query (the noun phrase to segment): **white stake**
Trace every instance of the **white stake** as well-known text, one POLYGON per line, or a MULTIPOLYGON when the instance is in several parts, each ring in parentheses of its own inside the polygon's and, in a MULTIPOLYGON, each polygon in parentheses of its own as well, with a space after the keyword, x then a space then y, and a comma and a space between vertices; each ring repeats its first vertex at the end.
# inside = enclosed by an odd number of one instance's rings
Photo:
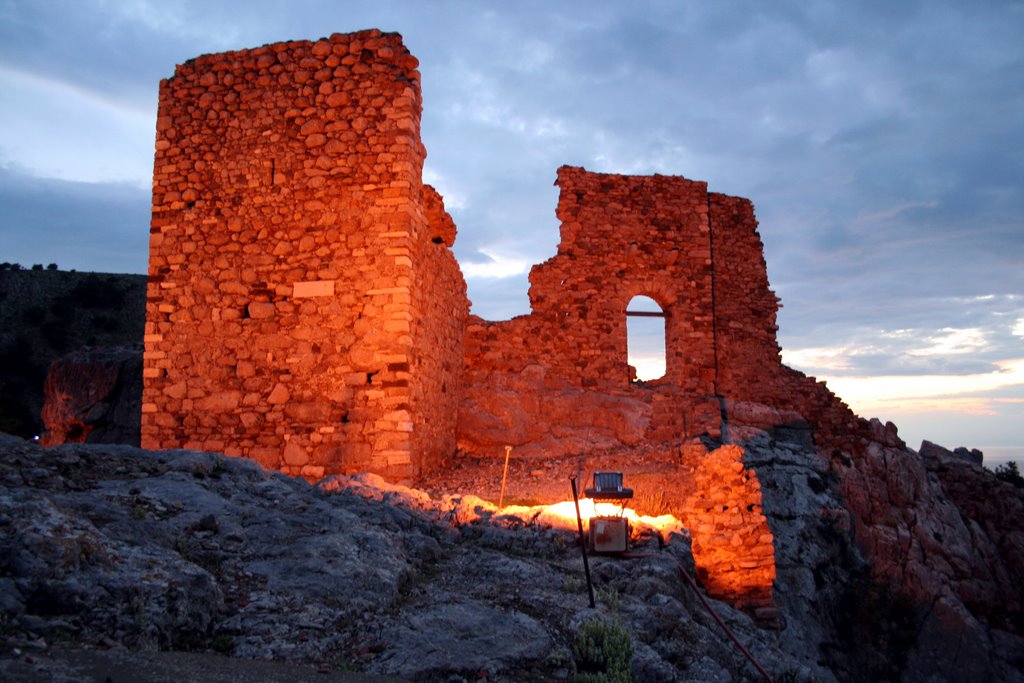
POLYGON ((505 447, 505 457, 504 468, 501 487, 499 503, 499 508, 503 508, 503 501, 505 492, 508 468, 510 453, 513 447, 507 444, 505 447))

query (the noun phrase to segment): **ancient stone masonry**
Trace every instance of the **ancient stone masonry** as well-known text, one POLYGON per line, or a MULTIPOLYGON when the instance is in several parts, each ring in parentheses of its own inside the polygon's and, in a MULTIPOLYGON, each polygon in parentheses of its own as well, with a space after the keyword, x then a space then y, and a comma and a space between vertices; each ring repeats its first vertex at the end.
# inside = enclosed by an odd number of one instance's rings
POLYGON ((456 234, 439 196, 421 181, 425 153, 419 134, 421 103, 419 65, 397 36, 373 30, 316 41, 295 41, 198 58, 178 67, 173 77, 161 83, 154 174, 142 440, 150 448, 185 447, 248 456, 269 467, 310 478, 341 471, 371 470, 406 478, 453 449, 455 411, 462 370, 462 331, 468 308, 464 283, 449 248, 456 234))
MULTIPOLYGON (((751 385, 775 380, 774 368, 782 368, 775 336, 778 301, 769 288, 753 207, 748 200, 707 192, 706 183, 668 176, 627 176, 591 173, 579 168, 562 167, 557 175, 561 193, 557 212, 562 224, 558 254, 530 272, 532 313, 506 322, 489 323, 472 318, 467 335, 467 397, 460 423, 460 445, 468 449, 495 446, 501 439, 518 444, 515 433, 500 434, 494 427, 509 422, 507 408, 493 419, 479 419, 490 412, 487 398, 533 365, 542 367, 546 389, 566 393, 558 384, 618 397, 619 417, 608 421, 608 405, 598 406, 601 416, 585 410, 579 422, 592 431, 588 438, 597 445, 628 445, 642 438, 675 441, 702 434, 721 435, 722 397, 748 397, 751 385), (627 361, 626 306, 637 294, 653 298, 665 313, 666 376, 642 387, 631 383, 627 361), (615 426, 623 421, 635 425, 628 433, 615 426)), ((552 408, 542 401, 522 408, 527 414, 517 423, 530 424, 535 431, 547 423, 552 408)))
POLYGON ((750 607, 764 607, 772 603, 771 589, 775 576, 774 539, 762 510, 762 495, 756 473, 744 465, 742 447, 727 445, 693 460, 693 474, 682 508, 683 517, 693 536, 692 549, 700 578, 710 594, 750 607))
POLYGON ((619 389, 629 384, 626 360, 626 306, 635 294, 649 295, 667 311, 667 381, 694 395, 714 394, 713 303, 706 184, 675 177, 630 177, 588 173, 584 169, 562 167, 557 182, 561 189, 557 212, 562 224, 558 255, 531 270, 530 300, 533 314, 510 322, 473 327, 468 342, 470 369, 486 363, 513 370, 538 361, 552 372, 582 388, 619 389))
POLYGON ((753 206, 749 200, 709 192, 706 183, 673 176, 621 176, 564 167, 557 171, 561 238, 556 255, 530 272, 531 313, 500 323, 469 316, 465 284, 451 251, 457 231, 440 195, 422 182, 421 95, 418 64, 397 35, 373 30, 200 57, 180 66, 161 86, 155 155, 141 434, 144 448, 193 448, 253 458, 265 466, 312 480, 334 473, 374 472, 399 481, 419 478, 457 455, 497 457, 511 444, 517 457, 548 464, 586 458, 592 470, 616 457, 627 475, 647 476, 691 529, 698 570, 711 592, 755 608, 767 606, 775 573, 772 534, 760 506, 761 488, 740 447, 749 436, 783 433, 828 452, 856 508, 871 511, 871 501, 856 501, 856 478, 843 467, 866 468, 872 445, 903 449, 894 427, 861 420, 823 385, 782 365, 776 337, 777 298, 770 289, 753 206), (626 306, 639 294, 655 299, 665 315, 666 373, 660 380, 634 383, 627 360, 626 306))
POLYGON ((561 239, 556 256, 531 270, 531 314, 503 322, 470 321, 466 336, 467 379, 459 424, 459 446, 475 453, 499 452, 502 443, 514 444, 520 457, 545 457, 621 450, 637 452, 636 464, 623 466, 627 473, 636 473, 645 449, 659 441, 678 451, 679 474, 662 473, 661 485, 674 489, 667 498, 676 501, 672 509, 690 529, 699 573, 711 593, 755 609, 769 605, 775 572, 772 534, 760 507, 761 495, 755 472, 744 466, 741 447, 729 446, 710 453, 690 440, 701 435, 720 437, 729 399, 749 396, 748 384, 775 380, 771 368, 782 368, 774 328, 778 301, 770 289, 750 201, 707 192, 707 184, 678 177, 608 175, 567 167, 559 168, 561 239), (666 373, 662 379, 648 383, 632 383, 627 360, 626 308, 637 294, 653 298, 665 313, 666 373))
POLYGON ((741 438, 744 424, 759 430, 802 429, 813 435, 817 445, 860 453, 872 439, 893 447, 904 447, 892 426, 879 433, 819 382, 783 365, 776 337, 779 301, 770 288, 753 205, 746 199, 708 192, 706 184, 679 177, 599 174, 565 166, 559 170, 561 237, 557 255, 531 270, 531 314, 495 323, 471 316, 466 335, 466 379, 459 419, 459 448, 483 454, 512 443, 522 455, 562 455, 606 448, 631 448, 647 442, 681 442, 698 436, 723 437, 732 423, 741 438), (664 378, 648 383, 631 383, 626 348, 626 306, 637 295, 650 296, 665 313, 666 372, 664 378))

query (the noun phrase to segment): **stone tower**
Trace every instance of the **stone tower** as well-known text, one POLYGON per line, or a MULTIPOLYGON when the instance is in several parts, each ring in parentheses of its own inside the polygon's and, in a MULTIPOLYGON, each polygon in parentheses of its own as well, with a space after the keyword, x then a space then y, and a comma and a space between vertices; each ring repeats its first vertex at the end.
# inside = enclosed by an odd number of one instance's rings
POLYGON ((468 308, 464 281, 450 250, 456 231, 439 195, 421 181, 425 151, 420 139, 421 90, 418 64, 397 35, 372 30, 318 40, 285 42, 248 50, 201 56, 178 67, 173 77, 161 82, 155 156, 143 396, 142 440, 144 448, 194 448, 250 457, 269 467, 314 479, 329 473, 371 470, 395 478, 409 478, 454 449, 455 423, 463 365, 462 339, 468 308))

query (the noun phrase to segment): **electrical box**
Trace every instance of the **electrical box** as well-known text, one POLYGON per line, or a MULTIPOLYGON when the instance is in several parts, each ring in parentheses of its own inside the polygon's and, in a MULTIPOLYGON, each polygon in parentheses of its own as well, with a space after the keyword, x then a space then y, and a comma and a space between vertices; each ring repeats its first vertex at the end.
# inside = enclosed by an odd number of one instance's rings
POLYGON ((630 527, 628 519, 620 516, 599 516, 589 519, 589 532, 591 549, 595 552, 602 553, 608 553, 625 552, 628 548, 630 533, 630 527))

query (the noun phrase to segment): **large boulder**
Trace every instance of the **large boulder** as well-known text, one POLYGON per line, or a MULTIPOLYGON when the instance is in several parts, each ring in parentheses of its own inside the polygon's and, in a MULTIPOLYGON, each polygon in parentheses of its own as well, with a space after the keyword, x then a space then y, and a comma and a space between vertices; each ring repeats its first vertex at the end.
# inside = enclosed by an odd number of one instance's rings
POLYGON ((45 396, 42 415, 45 430, 43 442, 48 445, 57 445, 65 443, 112 443, 139 446, 142 384, 142 349, 138 346, 123 346, 108 348, 87 348, 76 351, 53 362, 50 367, 44 387, 45 396))

